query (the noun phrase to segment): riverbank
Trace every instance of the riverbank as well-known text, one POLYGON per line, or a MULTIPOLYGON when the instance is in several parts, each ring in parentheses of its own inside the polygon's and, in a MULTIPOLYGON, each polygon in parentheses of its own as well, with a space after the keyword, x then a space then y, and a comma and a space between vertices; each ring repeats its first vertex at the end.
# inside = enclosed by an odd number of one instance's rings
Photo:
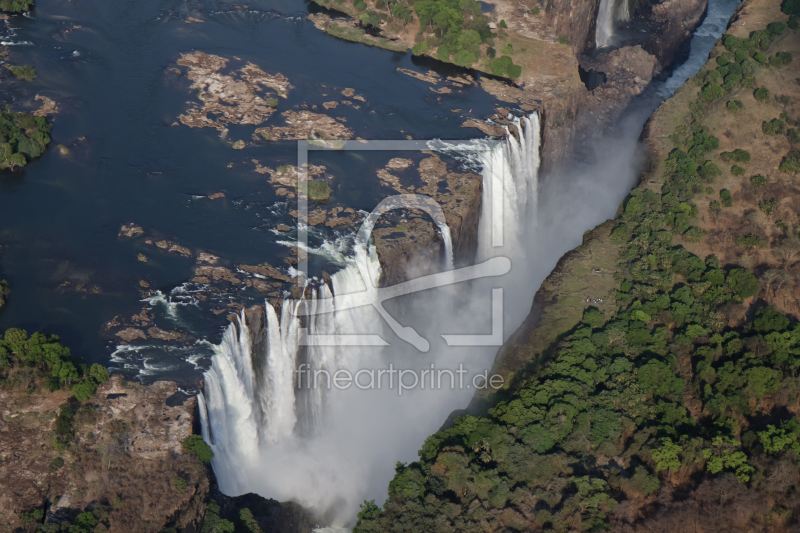
POLYGON ((784 259, 798 238, 794 227, 781 231, 798 212, 791 200, 758 191, 769 185, 794 190, 791 113, 800 101, 797 85, 787 81, 791 67, 779 66, 796 50, 798 35, 783 24, 789 20, 773 2, 749 0, 742 5, 705 67, 659 107, 644 129, 651 164, 614 219, 585 234, 584 244, 564 257, 539 290, 526 322, 499 352, 495 368, 511 378, 511 387, 472 405, 468 415, 453 418, 421 447, 419 462, 399 466, 382 510, 370 503, 363 508, 355 531, 483 531, 610 528, 622 531, 678 530, 691 521, 700 531, 736 530, 754 523, 788 532, 798 519, 800 500, 784 473, 796 477, 800 432, 795 361, 781 342, 797 343, 796 314, 782 305, 774 290, 776 282, 791 290, 797 278, 793 260, 784 259), (716 69, 735 63, 742 74, 726 80, 724 89, 715 83, 716 69), (780 102, 766 97, 761 87, 780 93, 780 102), (735 157, 746 171, 734 170, 735 157))

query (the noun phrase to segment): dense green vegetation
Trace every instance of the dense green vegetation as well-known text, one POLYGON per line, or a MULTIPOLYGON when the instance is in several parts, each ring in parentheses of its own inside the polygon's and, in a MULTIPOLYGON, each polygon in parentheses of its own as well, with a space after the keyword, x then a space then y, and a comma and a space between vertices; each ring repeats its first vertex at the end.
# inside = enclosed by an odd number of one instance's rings
POLYGON ((23 65, 19 66, 11 65, 7 66, 8 70, 12 72, 16 78, 27 81, 31 80, 35 78, 37 74, 34 68, 28 65, 23 65))
POLYGON ((99 384, 109 380, 109 371, 99 364, 87 365, 81 358, 71 357, 69 349, 61 344, 58 336, 35 333, 29 337, 25 330, 13 328, 6 331, 0 342, 0 379, 4 383, 27 390, 34 390, 40 382, 47 390, 54 391, 64 388, 70 388, 78 401, 85 401, 93 396, 99 384))
POLYGON ((213 458, 214 454, 209 445, 204 441, 200 435, 193 434, 183 440, 182 445, 184 452, 193 454, 202 462, 205 464, 209 464, 213 458))
MULTIPOLYGON (((770 307, 763 307, 742 324, 739 319, 742 302, 762 291, 759 281, 749 269, 721 263, 715 256, 697 257, 679 243, 701 241, 706 233, 694 225, 698 212, 697 200, 712 190, 708 186, 722 170, 708 156, 720 143, 703 121, 708 106, 741 86, 752 87, 752 75, 761 63, 753 57, 768 47, 787 27, 775 24, 744 39, 725 37, 726 53, 717 68, 697 77, 702 88, 688 118, 669 138, 675 148, 665 161, 660 190, 636 188, 627 199, 610 237, 621 246, 615 279, 618 283, 614 309, 586 308, 582 320, 556 346, 552 357, 534 373, 491 398, 491 407, 479 416, 461 416, 449 427, 429 437, 419 451, 419 460, 407 465, 398 463, 383 510, 370 501, 363 504, 354 533, 417 531, 485 532, 487 521, 491 530, 524 531, 596 531, 609 529, 616 508, 625 501, 628 514, 667 480, 679 479, 684 491, 702 480, 726 477, 769 494, 780 514, 782 498, 795 497, 796 488, 773 483, 775 472, 785 468, 796 472, 800 458, 800 422, 783 406, 800 404, 800 326, 770 307)), ((751 155, 743 149, 721 154, 721 160, 747 164, 751 155)), ((722 190, 712 210, 733 205, 730 191, 722 190)), ((743 235, 736 238, 744 246, 761 246, 757 236, 743 235)), ((765 213, 776 206, 766 199, 760 206, 765 213)), ((792 520, 791 511, 780 520, 792 520)))
POLYGON ((33 0, 0 0, 0 10, 4 11, 15 12, 21 12, 30 11, 34 4, 33 0))
MULTIPOLYGON (((419 28, 412 51, 415 55, 428 54, 442 61, 451 62, 464 67, 470 67, 479 62, 481 58, 495 59, 496 51, 492 46, 498 33, 493 33, 489 26, 489 20, 481 11, 481 5, 474 0, 373 0, 355 0, 353 4, 358 19, 362 26, 380 27, 386 22, 389 33, 398 33, 417 20, 419 28)), ((487 65, 494 75, 516 78, 521 74, 521 67, 513 64, 512 58, 508 57, 501 62, 493 61, 487 65)), ((343 34, 358 32, 357 28, 339 29, 335 34, 351 40, 362 40, 343 34)), ((335 8, 343 6, 345 0, 318 0, 321 4, 335 8)), ((502 20, 497 31, 504 36, 508 26, 502 20)))
POLYGON ((6 111, 0 111, 0 159, 1 157, 0 168, 7 167, 22 167, 30 160, 39 156, 43 153, 50 141, 50 127, 45 117, 35 117, 28 113, 20 112, 11 112, 7 109, 6 111))

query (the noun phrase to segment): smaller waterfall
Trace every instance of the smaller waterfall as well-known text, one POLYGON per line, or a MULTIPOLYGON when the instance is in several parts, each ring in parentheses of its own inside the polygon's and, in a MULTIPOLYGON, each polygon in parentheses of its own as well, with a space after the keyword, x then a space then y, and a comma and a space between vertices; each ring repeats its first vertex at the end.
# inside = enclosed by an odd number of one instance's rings
POLYGON ((528 117, 514 119, 513 124, 517 130, 519 139, 509 132, 504 140, 483 155, 483 183, 482 208, 478 232, 479 247, 477 257, 479 262, 494 256, 492 249, 500 247, 513 251, 522 250, 517 239, 526 232, 522 229, 529 224, 535 225, 538 199, 538 173, 540 162, 541 127, 538 113, 534 112, 528 117))
POLYGON ((615 29, 615 22, 620 21, 626 21, 630 19, 629 0, 601 0, 598 11, 595 33, 596 48, 601 48, 609 46, 613 44, 614 33, 615 29))
POLYGON ((444 244, 444 270, 452 270, 454 266, 454 257, 451 233, 449 227, 445 224, 438 224, 439 226, 444 244))

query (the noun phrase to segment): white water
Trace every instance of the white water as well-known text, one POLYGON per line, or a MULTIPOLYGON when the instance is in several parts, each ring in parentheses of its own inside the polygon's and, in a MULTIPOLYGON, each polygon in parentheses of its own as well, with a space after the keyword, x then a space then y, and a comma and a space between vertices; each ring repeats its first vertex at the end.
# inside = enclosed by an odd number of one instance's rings
POLYGON ((601 0, 598 11, 595 33, 596 37, 596 47, 601 48, 609 46, 613 44, 615 29, 615 23, 629 20, 630 16, 628 0, 601 0))
MULTIPOLYGON (((369 306, 306 317, 307 332, 325 340, 327 334, 375 333, 393 344, 385 347, 340 346, 314 342, 302 348, 298 337, 300 323, 291 310, 301 302, 284 301, 280 316, 267 304, 266 353, 250 353, 254 335, 244 324, 243 318, 228 327, 221 344, 217 346, 199 398, 203 436, 215 450, 213 465, 221 491, 230 495, 254 492, 283 501, 294 500, 317 513, 336 528, 350 523, 363 499, 383 499, 397 459, 413 460, 424 437, 433 432, 452 410, 464 406, 474 392, 466 388, 405 390, 401 398, 396 389, 376 390, 307 388, 308 380, 299 388, 294 370, 304 364, 333 373, 338 370, 385 369, 390 362, 398 368, 424 369, 435 363, 438 368, 456 368, 460 362, 471 364, 469 377, 490 367, 497 347, 451 350, 440 340, 428 353, 421 353, 391 335, 375 309, 369 306)), ((503 212, 484 211, 479 226, 479 244, 482 258, 500 255, 519 257, 522 249, 517 234, 525 231, 526 220, 534 220, 537 202, 540 129, 538 114, 513 121, 520 131, 520 140, 510 136, 491 150, 482 150, 485 201, 489 201, 486 189, 490 188, 501 197, 492 204, 503 212), (501 229, 505 241, 498 247, 482 242, 501 229)), ((441 333, 490 333, 489 316, 484 316, 492 284, 476 282, 482 289, 480 296, 460 294, 456 286, 409 296, 389 313, 402 324, 410 324, 427 339, 435 342, 441 333)), ((358 241, 346 266, 332 277, 333 292, 338 296, 366 291, 376 301, 380 267, 374 248, 358 241), (360 272, 366 272, 371 281, 364 281, 360 272)), ((435 220, 444 242, 443 270, 453 269, 453 247, 449 228, 443 220, 435 220)), ((310 310, 331 308, 331 290, 324 284, 304 303, 310 310)), ((527 286, 510 297, 529 305, 534 288, 527 286)), ((318 251, 329 255, 332 246, 325 246, 318 251)), ((503 338, 517 325, 508 323, 503 338)), ((495 279, 493 285, 508 285, 495 279)))
POLYGON ((706 16, 702 24, 696 30, 690 42, 690 54, 687 60, 673 71, 672 75, 664 84, 660 92, 661 98, 669 98, 689 77, 694 75, 706 63, 709 54, 722 33, 727 29, 730 18, 740 3, 740 0, 718 0, 716 1, 709 1, 706 16))
POLYGON ((513 123, 520 134, 518 139, 511 135, 506 127, 506 140, 496 145, 493 149, 482 154, 483 179, 484 183, 481 215, 478 232, 478 247, 477 260, 482 261, 494 256, 497 249, 510 250, 518 253, 522 251, 519 240, 524 231, 524 224, 527 220, 536 223, 535 211, 538 205, 538 173, 540 161, 540 144, 541 130, 538 113, 534 113, 529 117, 514 119, 513 123))

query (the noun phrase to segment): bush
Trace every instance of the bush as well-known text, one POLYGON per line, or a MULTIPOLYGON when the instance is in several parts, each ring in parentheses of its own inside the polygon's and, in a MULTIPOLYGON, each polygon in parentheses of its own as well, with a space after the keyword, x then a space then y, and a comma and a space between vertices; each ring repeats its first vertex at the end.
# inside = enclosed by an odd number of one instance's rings
POLYGON ((760 286, 755 276, 747 270, 742 268, 730 270, 727 279, 727 284, 732 291, 740 297, 744 299, 757 294, 760 290, 760 286))
POLYGON ((558 37, 558 42, 563 45, 567 45, 571 44, 571 42, 566 35, 562 35, 558 37))
POLYGON ((510 42, 501 49, 501 53, 504 54, 509 54, 513 53, 513 47, 511 43, 510 42))
POLYGON ((332 190, 328 184, 322 181, 310 180, 300 187, 300 192, 306 195, 309 199, 321 202, 329 201, 332 190))
POLYGON ((731 63, 730 62, 729 58, 725 55, 721 55, 716 58, 716 62, 718 66, 723 66, 729 63, 731 63))
POLYGON ((540 14, 540 8, 539 6, 535 6, 532 10, 531 12, 533 15, 537 15, 540 14))
POLYGON ((186 481, 181 478, 177 477, 172 477, 171 479, 171 483, 176 487, 179 492, 183 492, 187 489, 187 485, 186 481))
POLYGON ((499 27, 504 28, 502 29, 507 29, 508 27, 506 21, 503 19, 501 19, 499 23, 499 27))
POLYGON ((762 133, 769 135, 778 135, 783 133, 783 122, 779 119, 774 119, 771 121, 766 121, 762 123, 762 133))
POLYGON ((723 207, 730 207, 733 205, 732 198, 730 191, 726 189, 722 189, 720 192, 720 200, 723 207))
POLYGON ((781 163, 779 167, 779 170, 784 173, 791 174, 796 174, 800 173, 800 152, 795 151, 787 155, 781 163))
POLYGON ((83 402, 92 397, 97 390, 98 384, 95 380, 89 377, 82 380, 74 384, 72 388, 73 393, 78 401, 83 402))
POLYGON ((733 165, 731 168, 731 174, 735 176, 742 176, 746 173, 744 168, 737 165, 733 165))
POLYGON ((490 59, 494 59, 496 56, 496 52, 495 48, 491 47, 488 47, 487 50, 487 55, 490 59))
POLYGON ((726 107, 727 111, 734 114, 738 112, 739 110, 743 109, 744 106, 742 102, 738 100, 732 100, 734 101, 729 101, 727 102, 726 107))
POLYGON ((756 89, 753 95, 756 100, 763 103, 768 101, 770 97, 769 90, 763 87, 756 89))
POLYGON ((454 58, 454 63, 460 66, 467 68, 473 65, 477 58, 476 54, 470 51, 464 50, 460 50, 454 58))
POLYGON ((721 86, 715 83, 710 83, 703 87, 700 95, 701 99, 707 102, 711 102, 723 96, 724 92, 721 86))
POLYGON ((756 175, 751 178, 751 183, 753 187, 757 189, 766 185, 769 183, 769 178, 762 175, 756 175))
POLYGON ((778 200, 774 199, 770 199, 768 200, 764 200, 759 203, 759 207, 761 211, 768 215, 774 212, 778 205, 778 200))
POLYGON ((503 56, 491 60, 490 67, 493 74, 497 76, 507 76, 513 78, 519 77, 521 73, 521 67, 517 65, 514 65, 512 59, 508 56, 503 56))
POLYGON ((775 67, 779 68, 786 65, 790 64, 792 61, 792 54, 787 52, 779 52, 773 56, 769 60, 769 64, 771 67, 775 67))
POLYGON ((786 30, 786 25, 782 22, 774 22, 767 25, 767 30, 776 37, 782 35, 786 30))
POLYGON ((756 235, 748 234, 748 235, 736 237, 735 242, 738 245, 743 246, 749 248, 759 248, 763 246, 764 242, 762 238, 756 235))
POLYGON ((50 471, 53 472, 57 471, 65 465, 65 463, 64 459, 60 457, 56 457, 50 462, 49 467, 50 471))
POLYGON ((204 441, 200 435, 193 434, 183 440, 182 445, 184 452, 195 455, 200 461, 206 464, 210 463, 214 456, 214 454, 210 446, 204 441))
POLYGON ((415 44, 412 48, 412 54, 415 55, 420 55, 423 53, 427 52, 429 48, 428 43, 423 41, 423 42, 415 44))
POLYGON ((723 161, 731 161, 743 163, 747 163, 752 159, 748 151, 741 149, 737 149, 732 152, 722 152, 720 155, 723 161))

